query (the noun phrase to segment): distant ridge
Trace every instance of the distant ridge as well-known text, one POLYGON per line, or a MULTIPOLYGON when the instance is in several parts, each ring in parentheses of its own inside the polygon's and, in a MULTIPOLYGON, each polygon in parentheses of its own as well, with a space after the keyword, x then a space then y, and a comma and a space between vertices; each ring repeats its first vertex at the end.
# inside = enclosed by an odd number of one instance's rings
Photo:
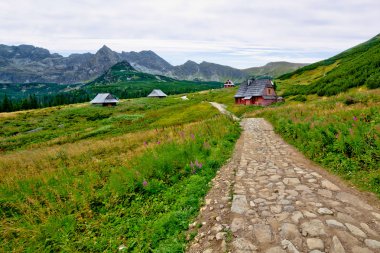
POLYGON ((242 70, 218 64, 206 62, 198 63, 192 61, 188 61, 181 65, 173 66, 155 53, 150 50, 138 52, 125 52, 117 53, 105 45, 99 49, 96 53, 72 54, 67 57, 64 57, 58 54, 52 54, 46 49, 29 45, 12 46, 0 45, 0 83, 31 83, 36 82, 69 84, 87 82, 95 79, 101 75, 111 67, 117 63, 123 61, 127 61, 138 71, 152 74, 169 76, 176 79, 187 80, 217 81, 223 82, 227 79, 231 79, 235 81, 241 81, 252 75, 262 75, 262 73, 276 76, 293 70, 299 65, 290 63, 285 64, 281 63, 270 63, 263 67, 251 68, 246 70, 242 70))

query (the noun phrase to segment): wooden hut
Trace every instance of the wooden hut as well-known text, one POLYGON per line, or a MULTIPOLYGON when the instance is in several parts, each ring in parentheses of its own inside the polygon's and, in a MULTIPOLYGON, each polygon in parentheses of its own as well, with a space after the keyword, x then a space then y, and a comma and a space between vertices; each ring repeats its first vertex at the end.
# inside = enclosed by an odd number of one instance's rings
POLYGON ((110 106, 114 106, 119 102, 112 94, 108 93, 99 93, 94 99, 89 102, 94 105, 110 106))
POLYGON ((249 79, 241 84, 238 91, 235 96, 235 104, 254 105, 260 105, 265 106, 277 102, 277 96, 272 81, 269 79, 260 79, 262 80, 249 79))
POLYGON ((235 87, 235 85, 232 80, 227 80, 224 84, 224 88, 228 88, 235 87))

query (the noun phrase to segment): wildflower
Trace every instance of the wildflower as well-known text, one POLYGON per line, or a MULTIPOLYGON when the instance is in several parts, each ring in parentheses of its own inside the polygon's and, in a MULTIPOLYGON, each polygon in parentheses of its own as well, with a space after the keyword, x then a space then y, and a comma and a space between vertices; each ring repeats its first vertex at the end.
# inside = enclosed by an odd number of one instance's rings
POLYGON ((144 188, 145 187, 149 184, 148 183, 145 179, 142 184, 143 184, 144 188))
POLYGON ((203 146, 205 149, 209 149, 210 148, 210 144, 208 142, 204 142, 203 146))
POLYGON ((192 162, 190 162, 190 167, 193 168, 194 168, 194 163, 192 162))
POLYGON ((203 165, 201 164, 203 163, 199 163, 198 165, 198 169, 199 167, 201 169, 203 165))
POLYGON ((349 130, 349 131, 352 136, 353 132, 352 128, 349 129, 349 130))
POLYGON ((161 142, 159 141, 157 141, 158 146, 161 142))
POLYGON ((194 141, 195 137, 195 136, 192 132, 191 137, 194 141))
POLYGON ((192 174, 196 174, 196 171, 195 168, 192 172, 192 174))
POLYGON ((357 121, 357 117, 355 115, 353 118, 354 121, 357 121))
POLYGON ((147 142, 145 141, 144 140, 144 145, 147 146, 147 142))

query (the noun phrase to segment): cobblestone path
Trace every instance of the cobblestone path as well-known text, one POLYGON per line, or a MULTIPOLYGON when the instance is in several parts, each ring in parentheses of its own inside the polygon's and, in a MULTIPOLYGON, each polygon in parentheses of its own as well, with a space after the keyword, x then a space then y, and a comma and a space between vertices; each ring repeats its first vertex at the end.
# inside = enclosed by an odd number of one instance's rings
POLYGON ((321 252, 338 253, 348 252, 355 253, 380 252, 380 212, 378 208, 379 201, 350 188, 312 163, 274 133, 270 124, 262 119, 244 119, 242 125, 244 130, 230 162, 220 170, 212 182, 213 186, 206 197, 204 206, 196 222, 190 225, 190 231, 202 225, 187 251, 208 253, 227 252, 302 253, 317 253, 321 252), (371 199, 371 205, 366 201, 371 199))

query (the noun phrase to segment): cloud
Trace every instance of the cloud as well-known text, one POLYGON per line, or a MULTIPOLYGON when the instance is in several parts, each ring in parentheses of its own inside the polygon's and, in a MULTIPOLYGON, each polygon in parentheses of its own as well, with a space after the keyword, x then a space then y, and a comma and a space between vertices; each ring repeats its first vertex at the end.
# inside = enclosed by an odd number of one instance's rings
POLYGON ((105 43, 116 51, 144 50, 152 49, 174 64, 182 63, 189 59, 211 61, 238 67, 249 67, 262 64, 273 60, 282 60, 302 62, 319 60, 335 54, 370 38, 378 33, 378 18, 380 14, 380 1, 376 0, 282 0, 212 0, 208 1, 200 0, 141 0, 137 1, 125 0, 110 0, 106 1, 92 0, 59 0, 55 1, 41 0, 14 0, 0 2, 0 33, 3 34, 1 44, 32 44, 48 48, 52 51, 64 53, 70 52, 95 51, 105 43))

